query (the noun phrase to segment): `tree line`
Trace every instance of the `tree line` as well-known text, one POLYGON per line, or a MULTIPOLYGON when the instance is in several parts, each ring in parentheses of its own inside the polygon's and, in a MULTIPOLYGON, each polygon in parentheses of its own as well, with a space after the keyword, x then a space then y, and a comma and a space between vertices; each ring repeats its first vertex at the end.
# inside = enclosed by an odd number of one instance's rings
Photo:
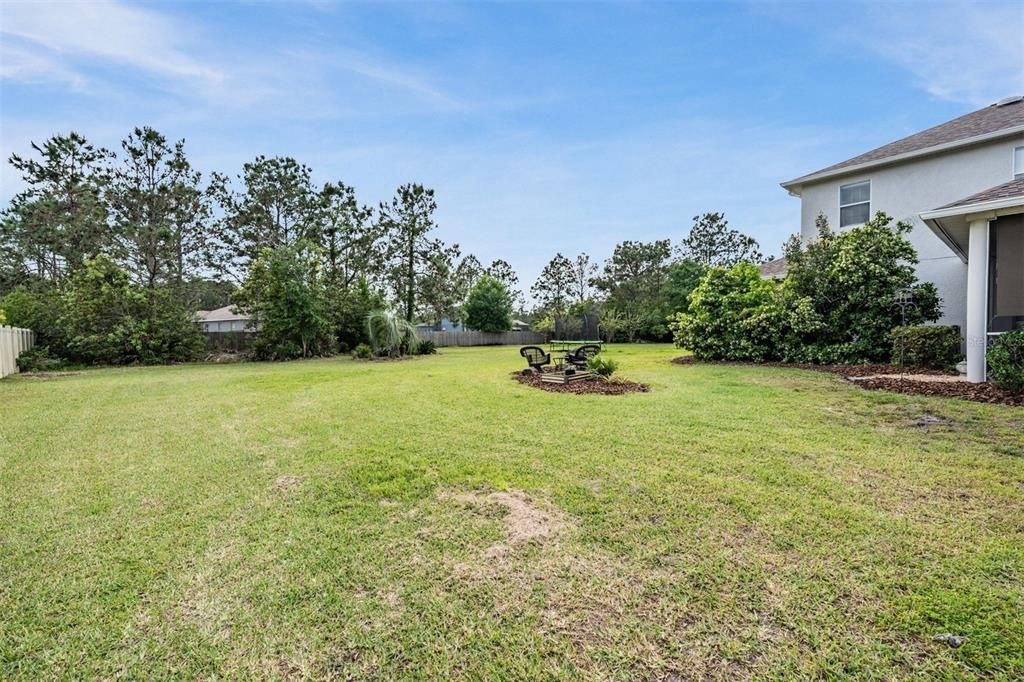
POLYGON ((646 242, 627 240, 617 244, 601 268, 585 252, 570 258, 559 253, 546 264, 530 291, 537 302, 536 329, 553 333, 559 320, 565 333, 573 336, 579 328, 579 318, 589 316, 597 319, 599 332, 607 341, 664 340, 670 338, 669 317, 687 309, 690 294, 711 268, 732 266, 740 262, 757 263, 764 260, 757 240, 731 227, 722 213, 706 213, 694 217, 691 229, 675 246, 669 238, 646 242))
POLYGON ((515 306, 540 329, 554 329, 554 320, 589 315, 600 319, 601 333, 609 340, 668 339, 668 317, 686 308, 688 297, 708 268, 762 260, 757 241, 731 227, 720 212, 697 216, 683 240, 622 241, 600 268, 585 252, 571 258, 556 253, 529 290, 535 303, 529 316, 514 267, 500 258, 488 264, 437 237, 435 191, 416 183, 402 185, 391 199, 372 207, 359 201, 354 188, 339 180, 316 185, 309 167, 289 157, 256 157, 233 176, 218 172, 205 175, 190 163, 184 140, 172 141, 154 128, 139 127, 126 136, 116 153, 96 146, 77 133, 57 135, 31 147, 31 155, 9 157, 25 183, 0 216, 0 307, 9 323, 36 330, 41 348, 64 361, 97 363, 160 362, 194 358, 204 345, 193 313, 232 304, 249 314, 260 327, 254 350, 259 357, 284 359, 344 351, 368 340, 366 317, 374 310, 393 309, 408 325, 453 320, 484 331, 508 330, 515 306))
POLYGON ((12 155, 8 162, 20 173, 26 188, 13 197, 0 219, 0 294, 8 323, 33 327, 51 349, 72 360, 122 362, 176 359, 190 354, 200 340, 183 332, 194 325, 193 312, 234 303, 266 325, 264 354, 283 357, 341 350, 365 340, 364 319, 368 310, 393 303, 408 322, 459 319, 470 288, 485 275, 501 284, 511 301, 521 297, 514 268, 502 259, 485 266, 474 256, 435 237, 435 192, 415 182, 399 187, 392 199, 373 207, 359 202, 354 189, 340 181, 315 185, 310 168, 289 157, 258 156, 233 177, 215 172, 206 177, 190 163, 183 140, 172 142, 156 129, 134 128, 116 153, 96 146, 75 132, 32 144, 31 156, 12 155), (66 309, 79 304, 90 283, 105 282, 108 308, 75 325, 84 312, 66 309), (93 346, 107 336, 111 347, 97 355, 78 352, 82 335, 92 337, 93 346), (181 349, 170 337, 191 336, 181 349))

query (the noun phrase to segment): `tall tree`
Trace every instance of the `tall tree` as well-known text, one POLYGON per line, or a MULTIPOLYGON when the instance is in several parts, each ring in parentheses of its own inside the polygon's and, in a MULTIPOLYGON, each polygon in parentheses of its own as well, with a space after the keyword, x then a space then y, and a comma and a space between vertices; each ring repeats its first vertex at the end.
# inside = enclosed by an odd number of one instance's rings
POLYGON ((434 191, 419 184, 411 183, 398 188, 396 195, 389 203, 381 203, 379 213, 379 223, 387 232, 389 239, 390 278, 396 297, 403 303, 405 320, 411 324, 416 312, 416 293, 417 277, 429 255, 436 250, 436 243, 427 236, 435 226, 433 214, 437 207, 434 197, 434 191))
POLYGON ((593 280, 596 287, 606 294, 605 305, 621 313, 622 321, 619 328, 631 341, 637 333, 647 338, 657 339, 667 334, 665 319, 664 290, 667 277, 671 248, 669 240, 657 240, 649 243, 630 241, 625 241, 616 245, 610 258, 605 262, 601 275, 593 280))
POLYGON ((519 282, 518 275, 509 263, 502 259, 496 259, 485 269, 485 274, 489 275, 504 285, 508 290, 514 306, 523 307, 524 303, 523 295, 522 291, 518 288, 519 282))
POLYGON ((8 260, 19 262, 24 273, 55 283, 61 282, 67 274, 83 267, 85 260, 100 253, 111 241, 107 209, 102 193, 109 179, 102 165, 112 155, 107 150, 95 147, 79 134, 73 132, 65 136, 58 135, 50 138, 41 145, 32 142, 32 148, 40 158, 24 158, 14 153, 8 161, 20 173, 27 187, 13 198, 0 223, 0 243, 4 244, 8 260))
POLYGON ((335 339, 329 307, 329 301, 318 250, 314 245, 300 240, 294 244, 273 249, 265 248, 254 262, 244 287, 234 293, 232 297, 238 308, 250 315, 258 330, 253 349, 258 357, 280 360, 325 354, 333 351, 335 339))
POLYGON ((180 283, 196 272, 200 264, 200 254, 205 245, 210 210, 207 196, 200 187, 201 175, 191 167, 184 153, 184 139, 171 146, 164 135, 149 127, 136 128, 122 143, 124 157, 120 165, 113 169, 108 195, 116 227, 117 255, 123 260, 137 282, 151 289, 160 283, 171 282, 180 283))
POLYGON ((422 319, 438 325, 445 318, 453 319, 458 317, 456 311, 465 295, 456 275, 457 266, 461 253, 458 245, 445 246, 439 243, 426 254, 423 269, 418 278, 417 284, 419 315, 422 319))
POLYGON ((729 227, 724 215, 720 213, 707 213, 694 217, 691 232, 681 241, 680 250, 682 256, 708 267, 714 266, 729 267, 740 262, 758 263, 764 260, 757 241, 751 237, 729 227))
POLYGON ((622 310, 634 310, 659 298, 664 281, 671 251, 670 240, 658 240, 648 243, 627 240, 616 245, 610 258, 605 262, 601 276, 595 279, 595 285, 604 292, 616 307, 622 310))
POLYGON ((380 226, 372 221, 373 211, 371 207, 358 205, 354 189, 342 183, 325 183, 319 194, 320 228, 318 238, 324 253, 326 273, 329 282, 336 286, 349 287, 362 278, 369 279, 380 271, 383 261, 383 231, 380 226))
POLYGON ((574 263, 558 252, 555 257, 544 267, 540 275, 531 288, 531 292, 541 308, 555 315, 564 314, 571 300, 575 278, 574 263))
POLYGON ((320 244, 321 236, 318 196, 311 183, 310 168, 291 158, 258 156, 254 161, 244 165, 242 174, 238 178, 242 186, 240 191, 233 190, 226 175, 214 174, 211 181, 211 192, 219 205, 223 215, 217 226, 216 236, 220 247, 212 256, 210 264, 227 275, 239 279, 244 278, 252 264, 265 248, 274 249, 295 244, 302 240, 320 244))
POLYGON ((512 300, 507 287, 490 275, 484 275, 478 280, 470 291, 466 302, 465 321, 468 328, 486 332, 505 332, 511 329, 512 300))
POLYGON ((581 253, 576 258, 572 265, 573 279, 570 295, 574 303, 581 304, 585 302, 590 296, 591 285, 597 273, 597 266, 591 263, 590 256, 585 253, 581 253))

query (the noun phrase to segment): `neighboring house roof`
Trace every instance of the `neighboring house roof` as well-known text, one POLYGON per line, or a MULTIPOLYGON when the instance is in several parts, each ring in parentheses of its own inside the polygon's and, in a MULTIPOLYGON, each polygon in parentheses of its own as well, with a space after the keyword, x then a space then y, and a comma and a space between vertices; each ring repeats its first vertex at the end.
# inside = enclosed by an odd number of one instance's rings
POLYGON ((198 311, 197 314, 200 321, 205 322, 233 321, 238 320, 251 320, 251 316, 234 312, 234 306, 230 305, 209 311, 198 311))
POLYGON ((767 279, 777 279, 784 278, 788 271, 788 262, 786 258, 782 257, 765 262, 758 265, 759 270, 762 278, 767 279))
POLYGON ((1013 96, 968 114, 874 149, 865 153, 781 184, 792 193, 799 193, 799 186, 805 182, 822 179, 937 152, 1024 132, 1024 96, 1013 96))

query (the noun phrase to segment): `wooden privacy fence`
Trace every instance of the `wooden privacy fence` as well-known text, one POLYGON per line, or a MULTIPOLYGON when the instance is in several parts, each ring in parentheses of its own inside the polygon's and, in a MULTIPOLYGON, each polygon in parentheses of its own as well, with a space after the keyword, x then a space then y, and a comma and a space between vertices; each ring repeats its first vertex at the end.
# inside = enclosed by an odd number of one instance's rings
POLYGON ((529 331, 512 331, 501 333, 491 333, 475 331, 421 331, 416 334, 422 340, 431 340, 437 347, 459 346, 514 345, 534 345, 546 343, 547 339, 545 333, 529 331))
POLYGON ((16 373, 18 369, 16 360, 21 353, 32 348, 34 344, 34 333, 28 329, 4 326, 0 326, 0 378, 16 373))

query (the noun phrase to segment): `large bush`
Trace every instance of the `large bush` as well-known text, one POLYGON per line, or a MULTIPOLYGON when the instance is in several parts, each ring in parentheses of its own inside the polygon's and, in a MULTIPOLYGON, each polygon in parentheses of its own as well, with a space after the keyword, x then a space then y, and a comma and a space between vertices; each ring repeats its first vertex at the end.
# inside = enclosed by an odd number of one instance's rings
POLYGON ((742 264, 727 270, 711 268, 690 296, 688 310, 671 318, 676 344, 691 350, 697 358, 756 361, 779 359, 793 362, 842 363, 884 362, 891 358, 892 330, 900 325, 904 313, 894 303, 900 291, 909 292, 913 304, 904 312, 910 326, 939 318, 939 300, 934 285, 918 283, 915 272, 916 252, 904 235, 912 228, 908 223, 892 224, 892 219, 881 212, 862 226, 835 235, 821 217, 818 222, 819 237, 805 246, 796 237, 785 246, 790 269, 787 278, 780 286, 761 278, 756 267, 742 264))
POLYGON ((902 364, 906 366, 939 369, 952 368, 961 358, 961 334, 958 326, 929 325, 925 326, 905 326, 894 329, 891 334, 892 343, 891 358, 893 364, 902 364))
POLYGON ((18 287, 0 301, 11 325, 32 329, 36 334, 36 346, 45 349, 48 360, 80 364, 118 364, 176 362, 192 360, 203 350, 204 342, 192 311, 182 303, 183 297, 172 287, 147 289, 132 283, 128 274, 108 257, 101 255, 84 263, 60 289, 40 282, 32 287, 18 287))
POLYGON ((492 333, 505 332, 511 330, 513 305, 511 296, 507 287, 496 279, 487 275, 483 275, 470 290, 464 309, 466 328, 492 333))
POLYGON ((108 257, 101 255, 86 261, 84 267, 73 274, 64 289, 61 298, 61 312, 57 324, 66 341, 62 356, 71 362, 93 364, 115 364, 154 363, 192 360, 201 352, 204 342, 193 313, 182 305, 178 296, 170 289, 145 289, 132 283, 127 272, 119 267, 108 257))
POLYGON ((785 253, 788 263, 788 275, 782 287, 782 305, 788 313, 787 326, 782 329, 782 349, 785 359, 792 361, 831 363, 885 362, 891 355, 891 331, 903 322, 902 312, 894 303, 900 290, 910 292, 914 305, 907 308, 905 322, 914 325, 939 319, 940 302, 933 284, 918 282, 914 266, 918 261, 914 246, 904 237, 913 227, 907 222, 894 223, 892 218, 880 212, 862 226, 835 234, 821 215, 818 220, 818 237, 806 245, 796 238, 787 243, 785 253))
POLYGON ((992 383, 1005 390, 1016 393, 1024 393, 1024 330, 1018 330, 997 336, 987 352, 988 376, 992 383))
POLYGON ((335 347, 335 338, 331 323, 327 292, 317 250, 302 242, 295 245, 263 250, 253 265, 248 280, 232 297, 238 308, 251 316, 257 331, 253 344, 254 355, 260 359, 283 360, 329 354, 335 347))
POLYGON ((366 324, 367 317, 372 311, 380 309, 385 305, 383 295, 372 289, 365 278, 360 278, 352 285, 346 288, 340 287, 329 288, 330 318, 339 348, 343 351, 369 341, 366 324))
POLYGON ((730 268, 710 268, 690 297, 688 311, 672 316, 670 324, 676 345, 689 349, 698 359, 767 361, 777 358, 780 313, 773 281, 762 279, 756 266, 746 263, 741 263, 730 268))
POLYGON ((7 325, 30 329, 36 333, 36 346, 47 346, 53 355, 62 356, 66 348, 66 338, 59 324, 63 305, 60 293, 55 287, 40 283, 32 287, 21 285, 0 299, 0 307, 5 313, 7 325))

